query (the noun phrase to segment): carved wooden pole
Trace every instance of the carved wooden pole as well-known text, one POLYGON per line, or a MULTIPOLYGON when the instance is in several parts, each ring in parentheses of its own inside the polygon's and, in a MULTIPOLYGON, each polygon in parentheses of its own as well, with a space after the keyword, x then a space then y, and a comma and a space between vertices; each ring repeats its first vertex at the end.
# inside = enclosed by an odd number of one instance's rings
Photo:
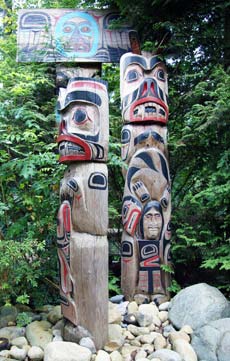
MULTIPOLYGON (((61 204, 58 215, 58 227, 57 231, 58 253, 60 268, 60 292, 63 316, 76 326, 81 325, 92 334, 97 348, 101 348, 106 343, 108 326, 108 249, 107 238, 108 216, 108 176, 107 167, 103 162, 107 161, 108 149, 109 115, 108 106, 108 96, 106 82, 85 77, 71 77, 66 88, 60 88, 59 103, 59 111, 61 115, 58 140, 60 157, 59 162, 68 164, 61 185, 60 192, 61 204)), ((67 74, 64 69, 62 73, 67 74)))
POLYGON ((170 264, 170 240, 171 190, 167 152, 167 131, 168 111, 167 98, 168 94, 166 69, 164 63, 156 56, 144 56, 128 53, 122 56, 120 63, 120 78, 122 109, 122 117, 125 124, 122 130, 122 159, 128 167, 123 167, 123 174, 125 178, 125 184, 122 209, 122 220, 124 229, 122 237, 122 267, 121 284, 123 292, 127 299, 131 299, 137 294, 141 294, 150 299, 160 302, 169 296, 167 289, 170 282, 170 276, 162 270, 161 266, 170 264))

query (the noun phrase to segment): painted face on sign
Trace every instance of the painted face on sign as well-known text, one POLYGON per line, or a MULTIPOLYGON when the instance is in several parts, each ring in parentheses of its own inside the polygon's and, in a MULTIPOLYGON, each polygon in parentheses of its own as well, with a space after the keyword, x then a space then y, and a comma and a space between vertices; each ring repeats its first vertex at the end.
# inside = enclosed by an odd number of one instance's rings
POLYGON ((99 35, 98 25, 95 20, 92 16, 86 13, 78 11, 74 11, 60 17, 56 24, 55 31, 55 37, 57 50, 62 56, 71 57, 91 57, 95 55, 98 47, 99 35))
POLYGON ((77 160, 105 160, 107 156, 108 144, 108 100, 107 87, 105 82, 88 78, 72 78, 69 83, 66 89, 62 89, 59 98, 59 110, 61 114, 61 120, 59 132, 60 134, 58 138, 60 158, 60 162, 67 162, 77 160))
POLYGON ((156 56, 150 58, 146 58, 142 56, 129 53, 122 56, 120 65, 121 73, 121 89, 120 89, 122 105, 122 117, 125 122, 153 122, 166 124, 168 118, 168 110, 167 99, 168 95, 167 74, 164 63, 156 56))

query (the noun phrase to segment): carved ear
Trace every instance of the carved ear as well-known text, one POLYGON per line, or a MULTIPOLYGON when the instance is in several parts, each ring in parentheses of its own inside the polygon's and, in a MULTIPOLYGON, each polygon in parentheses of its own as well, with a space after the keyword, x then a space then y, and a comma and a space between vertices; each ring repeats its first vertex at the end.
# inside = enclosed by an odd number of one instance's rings
POLYGON ((156 47, 156 50, 153 55, 162 54, 164 51, 166 47, 166 46, 170 40, 172 36, 172 32, 170 30, 166 30, 165 32, 159 41, 156 47))

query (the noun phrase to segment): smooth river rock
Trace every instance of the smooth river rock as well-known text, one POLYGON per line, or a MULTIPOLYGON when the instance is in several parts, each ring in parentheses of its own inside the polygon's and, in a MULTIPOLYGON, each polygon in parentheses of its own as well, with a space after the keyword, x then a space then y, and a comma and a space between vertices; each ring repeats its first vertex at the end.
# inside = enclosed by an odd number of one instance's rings
POLYGON ((199 360, 204 361, 230 361, 230 318, 226 318, 224 319, 220 319, 215 321, 211 321, 199 329, 196 330, 192 336, 192 345, 197 354, 199 360))
POLYGON ((226 317, 230 317, 230 304, 222 293, 216 288, 204 283, 200 283, 186 288, 179 292, 172 300, 170 305, 169 314, 169 318, 172 323, 175 327, 179 329, 185 325, 190 325, 194 330, 202 326, 208 322, 211 321, 226 317))
POLYGON ((110 361, 110 356, 107 352, 103 350, 99 350, 96 356, 95 361, 110 361))
POLYGON ((84 347, 78 345, 75 343, 58 341, 53 343, 52 342, 47 345, 44 351, 44 361, 90 361, 91 356, 92 354, 90 350, 84 347))
POLYGON ((153 360, 154 358, 158 358, 162 361, 182 361, 182 359, 180 355, 176 352, 171 350, 166 349, 162 349, 154 352, 150 355, 149 354, 148 359, 153 360))
POLYGON ((32 346, 36 346, 41 347, 43 350, 49 342, 51 342, 53 337, 51 327, 53 326, 47 321, 35 321, 26 326, 26 335, 27 339, 31 345, 32 346))
POLYGON ((12 357, 18 360, 24 360, 26 358, 27 352, 25 349, 18 348, 17 346, 12 346, 9 353, 12 357))
POLYGON ((5 306, 0 307, 0 328, 8 326, 10 322, 16 322, 16 320, 18 312, 17 308, 14 306, 9 305, 5 305, 5 306))
POLYGON ((44 356, 44 352, 41 348, 36 346, 32 346, 28 352, 28 357, 29 357, 31 361, 38 361, 43 360, 44 356))
POLYGON ((125 339, 124 334, 123 336, 122 328, 120 325, 116 324, 109 324, 108 333, 108 341, 105 346, 104 349, 105 351, 112 352, 119 349, 124 343, 125 339))
POLYGON ((193 348, 188 342, 183 339, 176 339, 173 343, 173 350, 180 354, 183 360, 184 361, 198 361, 197 356, 193 348))
POLYGON ((109 320, 109 324, 120 324, 122 320, 122 317, 120 311, 118 309, 117 304, 113 304, 112 302, 109 302, 109 311, 108 315, 109 320))
POLYGON ((61 306, 59 305, 57 306, 56 306, 49 312, 47 316, 47 320, 53 324, 55 324, 60 320, 64 317, 63 316, 61 310, 61 306))
POLYGON ((24 336, 25 334, 25 328, 23 327, 12 326, 8 326, 0 329, 0 337, 4 337, 10 340, 14 339, 18 337, 24 336))

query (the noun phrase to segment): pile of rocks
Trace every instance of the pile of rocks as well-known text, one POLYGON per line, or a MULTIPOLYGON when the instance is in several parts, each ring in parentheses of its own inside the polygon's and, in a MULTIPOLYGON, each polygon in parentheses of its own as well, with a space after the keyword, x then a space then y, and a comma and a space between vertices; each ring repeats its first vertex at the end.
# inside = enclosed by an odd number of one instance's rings
POLYGON ((1 339, 9 340, 9 348, 0 352, 0 361, 26 360, 43 361, 173 361, 230 361, 230 308, 229 303, 223 295, 217 289, 206 284, 199 284, 187 288, 183 290, 169 302, 162 303, 158 307, 154 302, 148 303, 142 295, 136 297, 135 301, 129 302, 123 300, 123 296, 117 296, 110 299, 109 306, 109 339, 103 350, 96 351, 94 343, 88 332, 79 326, 77 343, 62 341, 64 323, 59 306, 45 306, 36 313, 28 312, 32 320, 26 327, 14 326, 18 311, 14 306, 7 309, 3 307, 0 311, 0 349, 1 347, 1 339))

